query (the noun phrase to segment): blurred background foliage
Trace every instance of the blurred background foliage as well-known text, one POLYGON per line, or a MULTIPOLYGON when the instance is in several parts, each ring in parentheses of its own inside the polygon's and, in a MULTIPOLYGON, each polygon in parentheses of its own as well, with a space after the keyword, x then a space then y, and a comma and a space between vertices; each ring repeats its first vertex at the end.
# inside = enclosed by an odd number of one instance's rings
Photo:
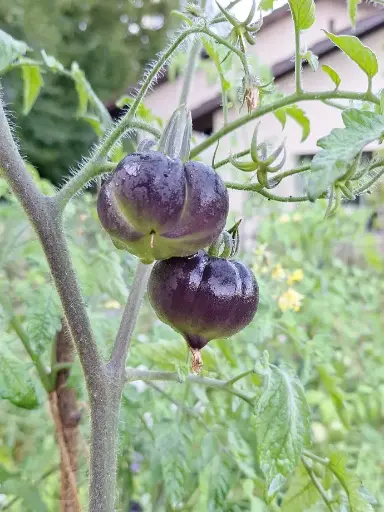
MULTIPOLYGON (((176 0, 123 0, 108 2, 101 0, 87 0, 80 2, 73 0, 1 0, 0 5, 0 28, 19 40, 25 41, 34 51, 27 56, 40 58, 40 50, 45 50, 48 55, 54 55, 66 68, 70 68, 73 61, 78 63, 97 94, 105 104, 113 106, 115 100, 139 79, 144 66, 162 49, 172 24, 171 10, 180 3, 176 0)), ((44 87, 34 107, 28 116, 22 116, 22 92, 23 86, 19 70, 14 70, 2 78, 6 101, 17 120, 17 132, 23 151, 42 176, 58 184, 71 166, 75 165, 83 155, 87 157, 90 145, 97 138, 90 125, 76 119, 77 92, 68 78, 50 73, 44 73, 44 87)))
MULTIPOLYGON (((313 452, 321 456, 335 458, 348 485, 360 487, 360 482, 347 469, 356 470, 363 482, 362 493, 373 503, 362 510, 382 510, 384 503, 384 467, 382 462, 384 423, 383 331, 384 327, 384 260, 377 244, 378 232, 365 230, 374 206, 342 207, 334 218, 323 220, 325 206, 320 203, 287 209, 250 196, 247 213, 260 221, 257 240, 251 240, 249 250, 239 256, 254 269, 261 289, 260 309, 251 325, 232 339, 212 341, 203 351, 204 364, 203 375, 226 379, 253 367, 266 348, 273 363, 285 362, 294 367, 304 385, 312 411, 313 452)), ((185 383, 158 383, 149 385, 139 382, 126 385, 121 410, 119 464, 119 510, 167 511, 302 511, 321 512, 326 510, 317 491, 301 466, 270 506, 263 502, 264 483, 257 463, 252 408, 236 397, 218 390, 185 383)), ((1 347, 4 362, 9 351, 18 359, 13 373, 22 372, 23 387, 28 374, 35 397, 34 402, 22 389, 21 400, 34 409, 26 411, 7 400, 0 401, 0 479, 3 505, 17 498, 9 511, 56 511, 59 494, 58 452, 54 440, 54 430, 34 370, 12 328, 3 320, 1 347)), ((59 316, 57 300, 41 250, 25 217, 1 180, 1 195, 8 200, 0 202, 0 232, 3 242, 0 249, 0 293, 10 299, 14 310, 47 365, 59 316)), ((105 356, 111 348, 135 266, 135 260, 127 253, 116 251, 98 223, 94 197, 85 193, 69 205, 66 217, 66 228, 71 250, 100 347, 105 356)), ((177 334, 157 319, 149 305, 145 302, 135 332, 130 364, 138 367, 186 372, 187 347, 177 334)), ((88 423, 85 391, 80 366, 75 362, 69 384, 74 387, 82 410, 79 481, 81 499, 86 500, 86 463, 88 455, 88 423)), ((315 465, 315 471, 341 511, 346 494, 321 464, 315 465)), ((261 378, 254 373, 235 384, 236 388, 251 396, 257 395, 261 378)), ((43 190, 49 194, 51 186, 34 175, 43 190)))

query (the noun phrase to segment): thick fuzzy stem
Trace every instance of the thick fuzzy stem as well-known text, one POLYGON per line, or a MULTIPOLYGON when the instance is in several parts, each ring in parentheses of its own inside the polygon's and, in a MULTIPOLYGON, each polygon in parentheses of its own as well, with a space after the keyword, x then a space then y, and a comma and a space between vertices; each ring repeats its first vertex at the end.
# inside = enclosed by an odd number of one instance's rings
MULTIPOLYGON (((49 264, 53 279, 62 303, 63 310, 71 336, 77 349, 84 374, 91 403, 92 413, 92 440, 96 440, 91 459, 91 495, 97 491, 104 496, 109 492, 109 479, 103 474, 105 461, 102 454, 109 454, 111 447, 107 444, 116 443, 116 439, 108 440, 108 436, 117 429, 112 425, 114 416, 110 410, 112 406, 108 394, 108 383, 100 355, 93 334, 85 306, 71 261, 65 237, 62 229, 60 216, 52 199, 44 196, 40 193, 26 169, 12 136, 4 111, 0 102, 0 166, 12 191, 23 207, 40 241, 49 264)), ((113 505, 109 507, 91 509, 105 512, 113 510, 113 505)), ((115 411, 119 406, 115 404, 115 411)))

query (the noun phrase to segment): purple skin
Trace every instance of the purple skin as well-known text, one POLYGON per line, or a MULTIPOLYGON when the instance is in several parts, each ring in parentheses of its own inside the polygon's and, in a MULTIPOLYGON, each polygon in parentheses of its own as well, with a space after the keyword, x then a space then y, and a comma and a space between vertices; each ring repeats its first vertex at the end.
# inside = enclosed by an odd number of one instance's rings
POLYGON ((148 293, 151 304, 160 319, 182 335, 192 349, 198 350, 204 347, 210 340, 220 338, 227 338, 240 331, 251 322, 257 310, 259 299, 258 284, 252 272, 244 265, 237 261, 223 259, 209 256, 204 250, 188 258, 174 258, 156 263, 151 273, 148 285, 148 293))
POLYGON ((103 226, 110 235, 115 246, 120 249, 124 249, 139 257, 145 263, 177 256, 188 256, 211 244, 224 228, 229 206, 227 190, 222 180, 208 165, 194 161, 183 164, 178 158, 174 160, 159 152, 149 151, 142 153, 134 153, 124 158, 117 166, 115 171, 101 187, 97 205, 98 215, 103 226))

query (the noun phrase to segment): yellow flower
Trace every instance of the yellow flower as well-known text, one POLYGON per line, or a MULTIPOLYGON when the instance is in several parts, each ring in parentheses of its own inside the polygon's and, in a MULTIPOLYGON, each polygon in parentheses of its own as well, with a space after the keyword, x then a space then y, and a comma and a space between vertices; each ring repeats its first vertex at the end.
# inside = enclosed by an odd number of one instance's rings
POLYGON ((292 218, 294 222, 299 222, 302 218, 302 216, 298 213, 294 213, 296 214, 293 214, 292 218))
POLYGON ((281 215, 279 219, 278 219, 280 223, 288 223, 290 220, 290 216, 288 214, 284 214, 282 215, 281 215))
POLYGON ((114 300, 108 300, 104 305, 106 309, 119 309, 121 308, 121 304, 118 301, 114 300))
POLYGON ((282 264, 277 264, 272 271, 271 275, 272 279, 276 280, 280 280, 284 279, 286 275, 284 270, 281 265, 282 264))
POLYGON ((301 282, 304 276, 302 269, 296 269, 293 273, 289 275, 287 281, 288 285, 292 285, 295 282, 301 282))
POLYGON ((283 295, 279 297, 278 301, 278 305, 280 309, 284 312, 290 310, 297 312, 300 310, 304 296, 299 293, 292 288, 289 288, 283 295))

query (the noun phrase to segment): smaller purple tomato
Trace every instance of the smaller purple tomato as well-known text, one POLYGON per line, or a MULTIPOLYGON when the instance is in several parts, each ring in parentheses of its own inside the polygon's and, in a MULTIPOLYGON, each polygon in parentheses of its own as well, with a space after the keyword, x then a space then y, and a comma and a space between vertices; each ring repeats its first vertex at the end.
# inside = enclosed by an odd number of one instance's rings
POLYGON ((196 254, 187 258, 172 258, 155 264, 150 276, 148 286, 148 293, 151 304, 160 319, 182 335, 186 340, 192 352, 201 350, 210 340, 229 337, 240 331, 251 322, 257 310, 259 299, 259 293, 257 281, 250 269, 240 262, 211 256, 206 251, 200 251, 196 254))
POLYGON ((228 193, 223 181, 213 169, 204 163, 193 161, 184 163, 179 159, 172 159, 161 152, 148 151, 130 154, 119 162, 115 170, 101 188, 97 205, 99 219, 117 248, 126 250, 137 256, 145 263, 177 256, 188 256, 210 245, 224 228, 228 212, 228 193))

